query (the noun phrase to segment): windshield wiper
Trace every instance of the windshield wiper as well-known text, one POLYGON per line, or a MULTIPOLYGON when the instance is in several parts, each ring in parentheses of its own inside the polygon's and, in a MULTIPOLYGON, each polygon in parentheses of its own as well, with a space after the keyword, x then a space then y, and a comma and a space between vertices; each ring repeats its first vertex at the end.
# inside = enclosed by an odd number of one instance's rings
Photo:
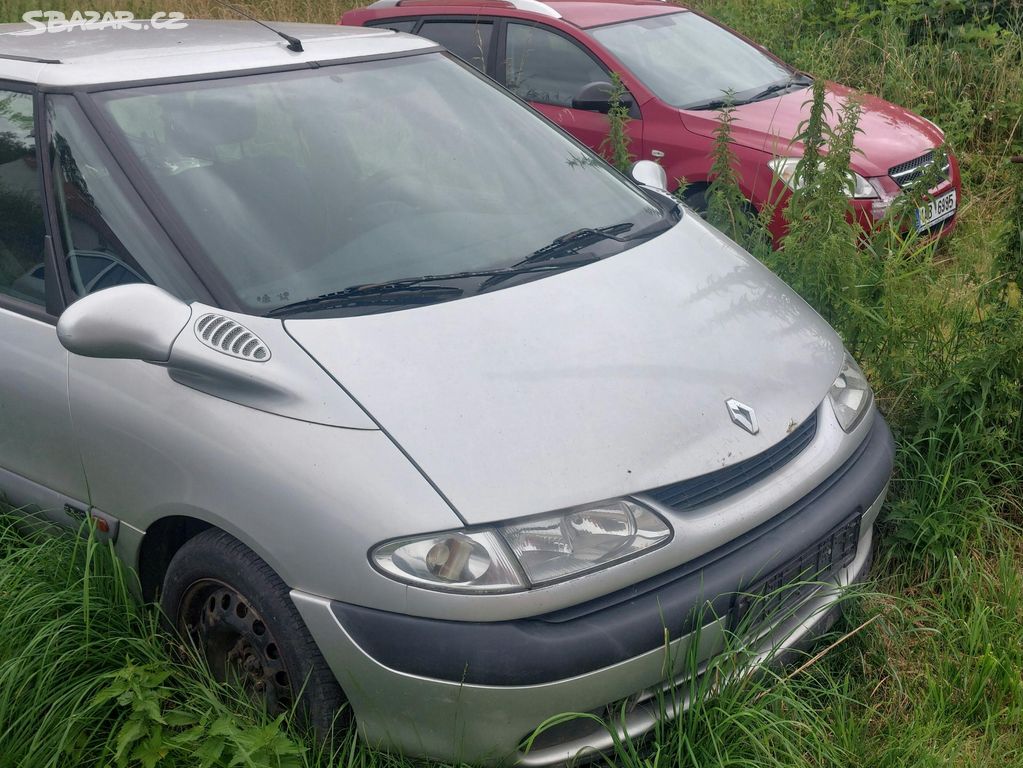
POLYGON ((585 256, 569 261, 558 261, 554 263, 547 261, 520 262, 519 264, 500 270, 496 270, 485 280, 480 284, 478 292, 482 293, 501 282, 519 275, 548 271, 552 272, 566 270, 592 263, 600 260, 600 256, 585 256))
POLYGON ((456 286, 439 286, 427 284, 436 281, 447 281, 490 274, 490 272, 466 272, 447 275, 432 275, 380 283, 357 285, 277 307, 266 313, 267 317, 344 307, 391 304, 416 304, 447 300, 461 296, 465 290, 456 286))
POLYGON ((661 222, 644 228, 629 237, 617 236, 631 229, 634 225, 629 222, 598 228, 583 228, 559 237, 531 254, 516 264, 495 272, 479 286, 479 292, 483 292, 495 285, 517 275, 546 271, 566 270, 600 260, 603 256, 593 255, 579 255, 579 251, 584 247, 598 241, 608 239, 620 242, 631 242, 656 236, 672 223, 663 226, 663 221, 670 221, 670 216, 661 222), (561 259, 570 255, 579 257, 566 261, 561 259))
POLYGON ((687 110, 699 111, 719 109, 729 105, 735 106, 737 102, 723 99, 716 99, 689 105, 680 108, 687 110))
POLYGON ((768 86, 754 95, 746 99, 741 103, 750 103, 762 100, 771 95, 795 86, 805 87, 813 82, 808 76, 800 74, 795 74, 785 80, 768 86))
POLYGON ((624 242, 630 239, 617 236, 631 229, 634 225, 630 222, 623 223, 599 228, 583 228, 555 238, 551 243, 536 250, 514 266, 519 266, 548 260, 575 253, 586 244, 601 240, 608 239, 624 242))
POLYGON ((267 312, 265 316, 269 317, 338 308, 375 305, 406 305, 439 302, 460 297, 466 291, 458 286, 434 285, 430 283, 454 281, 476 278, 488 278, 479 286, 479 293, 492 281, 531 272, 552 271, 567 269, 597 260, 597 256, 554 264, 518 264, 508 267, 406 278, 380 283, 361 284, 277 307, 267 312))
POLYGON ((787 89, 793 86, 807 86, 813 83, 812 78, 802 73, 796 73, 786 80, 774 83, 751 96, 743 98, 734 98, 730 100, 721 98, 684 106, 682 109, 697 111, 717 109, 730 105, 738 106, 762 100, 773 94, 787 89))
POLYGON ((772 84, 763 89, 752 96, 745 99, 740 103, 750 103, 763 100, 772 95, 781 91, 788 89, 792 84, 791 80, 787 80, 782 82, 772 84))
POLYGON ((457 281, 475 278, 486 278, 479 285, 476 292, 483 292, 493 285, 512 277, 530 273, 565 270, 600 260, 599 256, 585 256, 567 261, 548 262, 569 255, 574 255, 585 245, 604 239, 626 242, 652 236, 660 232, 661 228, 647 228, 626 239, 618 236, 634 227, 631 221, 605 227, 580 229, 559 237, 512 266, 406 278, 386 282, 355 285, 341 290, 286 304, 268 311, 264 316, 271 317, 345 307, 380 305, 406 305, 438 302, 457 298, 464 294, 464 289, 456 286, 432 285, 432 283, 457 281))

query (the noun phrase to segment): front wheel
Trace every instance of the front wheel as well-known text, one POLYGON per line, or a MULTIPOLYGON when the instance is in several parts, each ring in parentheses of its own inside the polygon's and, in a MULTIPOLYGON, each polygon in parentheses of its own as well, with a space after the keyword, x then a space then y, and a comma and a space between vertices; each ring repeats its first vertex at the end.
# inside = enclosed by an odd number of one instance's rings
POLYGON ((162 610, 179 634, 205 655, 210 671, 218 681, 237 685, 272 716, 284 713, 297 704, 297 713, 321 735, 329 734, 337 712, 344 702, 344 695, 302 621, 283 581, 265 562, 243 544, 223 531, 209 529, 189 540, 174 556, 165 575, 161 600, 162 610))
POLYGON ((683 202, 691 209, 698 214, 701 218, 706 219, 708 207, 708 185, 703 183, 696 183, 686 187, 681 196, 683 202))

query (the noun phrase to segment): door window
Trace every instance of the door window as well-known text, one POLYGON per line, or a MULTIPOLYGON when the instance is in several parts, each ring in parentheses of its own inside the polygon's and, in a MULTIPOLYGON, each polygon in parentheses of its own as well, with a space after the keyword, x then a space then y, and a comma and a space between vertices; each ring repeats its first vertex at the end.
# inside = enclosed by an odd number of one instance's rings
POLYGON ((399 19, 395 20, 387 19, 368 22, 364 25, 370 27, 388 29, 396 32, 411 33, 419 19, 399 19))
POLYGON ((443 46, 454 54, 482 72, 486 72, 486 67, 492 33, 492 22, 458 21, 433 21, 427 20, 421 27, 418 34, 443 46))
POLYGON ((114 163, 100 146, 72 97, 51 98, 48 109, 50 129, 53 188, 71 291, 79 297, 113 286, 141 282, 157 284, 184 299, 192 298, 180 275, 174 271, 175 254, 161 229, 155 225, 129 190, 114 163))
POLYGON ((543 27, 514 23, 507 26, 505 73, 505 85, 523 100, 571 108, 573 99, 586 84, 609 80, 609 74, 590 55, 569 39, 543 27))
POLYGON ((37 162, 37 153, 33 124, 33 97, 29 94, 0 91, 0 293, 45 307, 44 220, 37 162))

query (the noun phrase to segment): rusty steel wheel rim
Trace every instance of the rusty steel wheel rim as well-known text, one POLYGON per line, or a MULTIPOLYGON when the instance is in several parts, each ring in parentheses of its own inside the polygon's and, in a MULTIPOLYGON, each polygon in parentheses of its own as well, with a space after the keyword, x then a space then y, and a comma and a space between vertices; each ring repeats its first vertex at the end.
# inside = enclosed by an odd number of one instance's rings
POLYGON ((216 580, 201 580, 190 586, 182 599, 178 622, 180 631, 203 653, 212 674, 218 681, 238 686, 257 704, 263 706, 270 715, 278 715, 289 710, 295 700, 290 676, 281 654, 280 647, 268 624, 245 596, 229 585, 216 580))

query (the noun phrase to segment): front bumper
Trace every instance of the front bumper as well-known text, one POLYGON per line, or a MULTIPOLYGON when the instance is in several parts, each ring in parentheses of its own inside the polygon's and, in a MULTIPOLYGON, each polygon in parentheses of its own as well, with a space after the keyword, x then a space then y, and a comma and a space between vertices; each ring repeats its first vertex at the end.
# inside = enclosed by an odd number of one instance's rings
MULTIPOLYGON (((907 191, 888 176, 873 176, 870 180, 882 186, 882 197, 849 199, 851 221, 858 224, 868 234, 878 229, 893 202, 907 191)), ((754 195, 753 201, 758 209, 770 203, 774 205, 774 216, 768 225, 775 247, 779 247, 789 227, 784 215, 791 193, 787 188, 779 195, 773 183, 759 196, 754 195)), ((957 158, 949 153, 950 168, 949 177, 930 192, 935 199, 955 189, 958 209, 963 203, 961 178, 957 158)), ((954 214, 919 234, 924 241, 929 241, 949 235, 957 226, 959 215, 958 210, 954 214)))
POLYGON ((838 615, 842 588, 862 578, 869 567, 873 524, 883 502, 893 461, 891 434, 879 415, 864 442, 841 468, 800 502, 756 530, 704 558, 620 593, 546 616, 507 622, 448 622, 369 610, 293 591, 296 605, 352 704, 362 734, 370 744, 388 747, 410 755, 471 762, 514 760, 526 765, 546 765, 571 759, 581 752, 611 748, 615 737, 591 719, 580 719, 544 732, 526 754, 520 744, 545 719, 566 712, 603 712, 608 705, 629 697, 629 713, 615 724, 633 737, 650 729, 663 709, 671 717, 688 708, 692 681, 703 667, 742 637, 744 671, 802 646, 829 627, 838 615), (849 527, 851 514, 856 535, 849 561, 818 579, 822 584, 781 613, 750 627, 736 620, 740 596, 769 572, 849 527))

